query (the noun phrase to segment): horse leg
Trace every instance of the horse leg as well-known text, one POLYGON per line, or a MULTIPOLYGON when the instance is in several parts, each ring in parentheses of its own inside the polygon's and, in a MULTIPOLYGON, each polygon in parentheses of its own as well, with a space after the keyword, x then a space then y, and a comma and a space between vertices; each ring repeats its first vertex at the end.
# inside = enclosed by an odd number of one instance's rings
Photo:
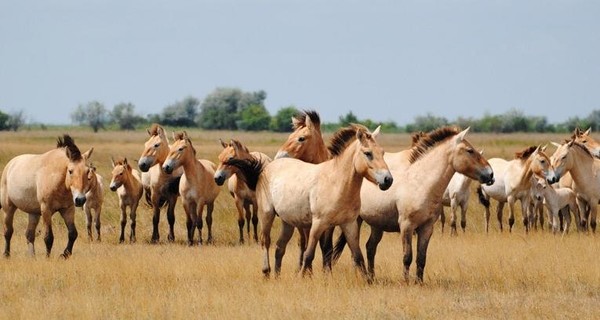
POLYGON ((563 211, 560 211, 564 221, 563 231, 563 235, 567 233, 568 233, 568 228, 570 227, 571 223, 571 219, 570 210, 571 206, 566 206, 563 211))
POLYGON ((167 218, 169 226, 169 230, 168 241, 173 242, 174 242, 175 238, 174 234, 175 214, 175 207, 177 199, 177 196, 170 196, 168 201, 167 214, 167 218))
POLYGON ((68 230, 68 242, 66 247, 61 257, 65 259, 71 256, 73 251, 73 247, 74 243, 78 236, 78 233, 74 221, 74 217, 75 207, 70 208, 65 210, 61 210, 60 212, 62 216, 66 226, 68 230))
POLYGON ((121 211, 121 220, 120 218, 121 231, 119 239, 119 243, 123 243, 125 238, 126 217, 126 206, 123 204, 122 203, 120 207, 121 211))
POLYGON ((249 239, 250 237, 250 229, 252 216, 252 212, 250 208, 251 203, 248 201, 244 200, 245 221, 246 225, 246 232, 248 236, 249 239))
POLYGON ((451 224, 450 222, 451 228, 451 235, 453 236, 457 236, 457 230, 456 215, 456 211, 458 208, 458 204, 456 199, 452 197, 451 202, 451 224))
MULTIPOLYGON (((8 206, 10 207, 5 208, 4 229, 5 247, 4 256, 9 258, 10 254, 10 245, 12 237, 14 230, 13 224, 14 216, 14 212, 16 211, 16 207, 12 206, 8 206)), ((34 240, 35 238, 35 226, 32 233, 34 240)), ((30 213, 30 222, 32 218, 30 213)), ((31 246, 33 249, 33 240, 31 246)), ((38 221, 39 221, 39 216, 37 217, 38 221)))
POLYGON ((299 248, 298 272, 302 269, 303 263, 304 254, 306 250, 308 238, 309 236, 310 228, 298 228, 299 236, 298 244, 299 248))
POLYGON ((158 225, 159 227, 160 215, 160 209, 159 205, 160 199, 158 195, 158 191, 154 192, 153 190, 152 194, 152 198, 151 203, 152 201, 153 217, 152 221, 153 223, 153 230, 151 239, 151 243, 158 243, 159 239, 160 239, 159 230, 158 225))
POLYGON ((423 276, 426 263, 426 258, 428 246, 431 236, 433 232, 433 223, 428 222, 416 229, 417 233, 417 261, 416 259, 417 269, 416 273, 417 277, 417 281, 420 283, 423 283, 423 276))
POLYGON ((255 242, 258 242, 258 206, 256 202, 254 200, 254 202, 252 205, 252 218, 253 230, 254 238, 255 242))
POLYGON ((468 201, 466 200, 460 203, 461 210, 461 228, 464 234, 465 231, 466 233, 467 217, 467 213, 468 201))
POLYGON ((95 212, 95 225, 97 233, 97 241, 100 242, 101 240, 101 223, 100 219, 101 211, 101 206, 99 206, 95 209, 94 214, 95 212))
POLYGON ((271 271, 269 257, 269 251, 271 242, 270 233, 273 223, 275 217, 275 213, 272 209, 264 213, 262 209, 259 209, 259 219, 261 226, 260 242, 262 247, 264 251, 263 264, 262 271, 265 277, 269 277, 271 271))
POLYGON ((378 245, 381 240, 383 235, 383 231, 382 229, 371 226, 371 232, 368 240, 366 244, 366 252, 368 264, 368 275, 371 280, 373 279, 375 274, 374 269, 375 261, 375 257, 378 245))
MULTIPOLYGON (((592 232, 594 232, 595 234, 597 223, 596 218, 597 220, 597 205, 591 205, 589 206, 590 210, 589 221, 592 232)), ((598 201, 596 199, 595 201, 591 203, 598 203, 598 201)))
POLYGON ((334 227, 330 227, 323 233, 319 240, 319 244, 321 249, 322 255, 323 266, 323 270, 327 272, 327 271, 331 272, 332 268, 332 261, 333 241, 333 237, 334 227))
POLYGON ((521 209, 523 221, 523 223, 526 233, 529 231, 529 226, 530 228, 529 221, 528 213, 529 207, 529 197, 525 195, 524 199, 520 199, 521 209))
POLYGON ((362 252, 360 248, 359 239, 360 238, 358 222, 355 220, 348 223, 340 225, 342 231, 346 237, 348 246, 351 251, 352 255, 352 259, 355 267, 358 268, 362 275, 366 278, 369 283, 373 280, 369 276, 366 269, 364 259, 362 252))
POLYGON ((577 198, 576 200, 578 205, 580 214, 580 218, 578 224, 578 230, 583 231, 587 230, 587 202, 581 198, 577 198))
POLYGON ((444 210, 443 209, 440 215, 441 228, 441 232, 442 234, 444 233, 445 221, 446 219, 444 210))
POLYGON ((505 205, 505 202, 498 202, 496 216, 497 214, 497 220, 499 224, 500 231, 502 232, 503 230, 503 209, 505 205))
POLYGON ((275 273, 275 277, 279 276, 281 270, 282 260, 286 250, 287 245, 292 236, 294 231, 294 227, 286 222, 282 221, 282 224, 279 237, 276 243, 275 252, 275 267, 274 265, 275 273))
POLYGON ((93 220, 92 216, 91 209, 88 205, 84 205, 83 209, 84 209, 85 214, 86 218, 86 224, 88 236, 88 239, 90 242, 93 241, 92 228, 93 220))
MULTIPOLYGON (((207 203, 206 206, 207 212, 206 217, 206 221, 208 232, 207 242, 208 244, 212 244, 214 242, 212 234, 212 224, 213 220, 212 215, 214 207, 214 203, 207 203)), ((202 204, 199 208, 199 216, 201 220, 201 216, 204 206, 202 204)))
POLYGON ((509 220, 508 218, 509 226, 509 232, 512 232, 512 228, 514 224, 515 220, 514 211, 514 207, 516 200, 513 195, 508 197, 509 213, 509 220))
POLYGON ((52 229, 52 212, 49 212, 48 209, 43 208, 42 211, 42 219, 45 227, 45 231, 44 240, 46 247, 46 254, 48 258, 50 255, 54 240, 54 237, 52 229))
MULTIPOLYGON (((188 246, 193 246, 194 242, 194 234, 197 223, 196 204, 193 200, 190 202, 184 202, 183 206, 186 214, 186 226, 188 242, 188 246)), ((199 239, 200 243, 202 238, 200 233, 199 239)))
POLYGON ((239 243, 243 245, 244 241, 243 230, 245 221, 244 218, 244 210, 243 201, 240 197, 236 196, 235 197, 235 205, 238 213, 238 217, 239 237, 239 243))
POLYGON ((328 225, 323 223, 318 219, 313 219, 308 239, 306 250, 304 253, 302 269, 301 270, 302 275, 312 275, 312 263, 314 258, 316 247, 318 241, 322 235, 329 227, 328 225))
MULTIPOLYGON (((37 226, 41 217, 39 214, 29 214, 28 217, 28 224, 26 232, 26 238, 28 243, 29 251, 29 255, 33 257, 35 254, 34 242, 35 240, 35 234, 37 226)), ((11 222, 11 228, 12 226, 12 220, 11 222)), ((10 245, 9 242, 8 245, 10 245)))
POLYGON ((135 244, 136 240, 136 236, 135 232, 136 226, 136 215, 138 203, 135 203, 131 205, 130 210, 130 226, 131 230, 130 237, 130 242, 135 244))
POLYGON ((412 243, 413 229, 411 225, 406 221, 401 223, 400 224, 400 237, 402 242, 403 252, 403 268, 404 266, 403 274, 406 284, 409 280, 409 271, 413 256, 412 255, 412 243))

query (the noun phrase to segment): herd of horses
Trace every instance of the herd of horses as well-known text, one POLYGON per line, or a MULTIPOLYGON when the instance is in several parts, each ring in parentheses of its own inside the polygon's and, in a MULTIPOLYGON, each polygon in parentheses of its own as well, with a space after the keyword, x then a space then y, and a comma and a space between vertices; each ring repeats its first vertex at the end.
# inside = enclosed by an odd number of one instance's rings
MULTIPOLYGON (((578 230, 596 229, 596 204, 600 199, 600 145, 590 135, 590 130, 584 132, 577 129, 549 158, 545 147, 533 146, 516 153, 514 159, 486 158, 467 139, 468 130, 447 127, 413 135, 411 148, 395 153, 386 153, 378 143, 379 127, 372 132, 362 125, 353 124, 334 133, 328 146, 323 140, 318 112, 304 110, 292 118, 293 131, 273 159, 261 152, 251 151, 238 140, 221 141, 223 149, 218 158, 218 164, 196 157, 196 150, 186 132, 175 133, 171 144, 163 127, 154 123, 148 130, 149 138, 137 163, 140 172, 125 158, 112 159, 113 168, 109 189, 118 195, 121 214, 120 242, 124 242, 129 209, 130 230, 129 241, 136 242, 136 209, 144 196, 153 211, 151 243, 159 242, 160 210, 165 206, 169 226, 168 241, 174 241, 175 205, 180 196, 186 216, 187 241, 190 246, 203 242, 202 226, 207 225, 206 243, 212 242, 212 216, 215 200, 226 180, 238 212, 239 242, 243 243, 245 234, 261 244, 264 254, 262 271, 267 277, 271 272, 271 231, 276 215, 282 221, 274 252, 274 273, 279 275, 288 242, 297 228, 299 235, 300 256, 298 264, 301 274, 310 274, 318 243, 321 249, 324 269, 329 271, 347 244, 351 252, 352 261, 369 282, 374 278, 376 250, 385 232, 400 232, 403 252, 404 281, 409 281, 409 270, 413 260, 413 239, 416 234, 416 280, 422 282, 426 262, 427 248, 437 220, 445 223, 443 206, 451 206, 451 233, 456 235, 456 211, 461 208, 461 228, 466 228, 466 213, 472 180, 477 182, 479 199, 485 207, 485 230, 489 229, 490 199, 498 201, 497 218, 501 230, 503 206, 509 204, 509 231, 515 223, 515 204, 519 199, 525 231, 543 224, 542 206, 548 207, 548 218, 554 232, 569 230, 571 210, 578 230), (370 225, 370 234, 366 244, 367 265, 358 242, 362 222, 370 225), (334 244, 333 236, 335 226, 342 230, 334 244)), ((45 226, 44 240, 48 257, 53 246, 52 215, 59 211, 68 229, 68 243, 61 257, 69 258, 78 235, 74 221, 75 207, 83 207, 86 214, 88 236, 92 239, 94 223, 99 241, 103 190, 102 180, 89 160, 94 148, 82 153, 69 134, 58 138, 57 147, 43 154, 22 154, 11 159, 3 170, 0 183, 0 205, 4 212, 5 257, 9 257, 14 213, 18 209, 29 214, 26 236, 30 254, 34 255, 35 232, 41 218, 45 226)))

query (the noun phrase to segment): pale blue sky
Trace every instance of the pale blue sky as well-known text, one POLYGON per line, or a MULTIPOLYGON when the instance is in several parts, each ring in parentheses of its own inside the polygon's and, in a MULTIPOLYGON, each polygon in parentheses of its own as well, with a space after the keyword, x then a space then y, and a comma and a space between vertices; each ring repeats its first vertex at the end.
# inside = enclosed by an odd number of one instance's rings
POLYGON ((290 105, 318 110, 325 121, 332 121, 351 110, 361 119, 368 118, 378 121, 394 121, 401 125, 412 122, 415 116, 430 113, 453 120, 458 116, 480 117, 486 113, 503 113, 512 108, 522 109, 526 114, 546 116, 551 123, 561 122, 572 116, 585 116, 600 106, 600 1, 525 1, 513 0, 481 1, 458 0, 440 1, 275 1, 232 1, 228 0, 196 1, 108 0, 16 1, 0 0, 0 108, 6 112, 24 110, 30 120, 49 123, 70 123, 70 113, 81 103, 99 99, 110 109, 118 102, 133 102, 139 114, 158 113, 167 105, 191 95, 201 99, 217 87, 237 87, 245 91, 266 90, 266 105, 272 115, 282 107, 290 105))

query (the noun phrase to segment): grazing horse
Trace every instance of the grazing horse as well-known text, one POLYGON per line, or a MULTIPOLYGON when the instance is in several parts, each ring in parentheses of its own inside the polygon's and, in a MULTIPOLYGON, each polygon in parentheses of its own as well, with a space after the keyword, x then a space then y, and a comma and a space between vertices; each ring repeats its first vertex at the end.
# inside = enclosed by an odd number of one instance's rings
MULTIPOLYGON (((433 226, 441 214, 443 194, 453 175, 458 172, 472 179, 490 184, 494 181, 492 168, 485 159, 465 138, 469 128, 463 131, 450 127, 443 127, 421 136, 410 149, 402 152, 409 157, 398 157, 401 161, 391 170, 395 183, 388 191, 381 193, 369 184, 364 185, 361 191, 361 201, 360 218, 371 226, 371 233, 366 245, 369 276, 373 278, 376 251, 384 232, 400 232, 403 250, 404 279, 408 282, 409 270, 413 257, 412 248, 412 238, 415 231, 417 236, 417 280, 422 283, 425 266, 427 250, 430 238, 434 230, 433 226)), ((339 249, 343 248, 343 242, 337 241, 333 255, 337 258, 339 249)))
MULTIPOLYGON (((292 127, 294 131, 289 135, 287 140, 280 148, 276 154, 275 159, 284 158, 294 158, 306 162, 314 164, 321 163, 331 158, 329 151, 323 140, 320 125, 320 116, 315 110, 305 110, 300 112, 292 117, 292 127)), ((330 228, 322 237, 319 241, 323 258, 323 268, 326 270, 331 270, 331 257, 333 228, 330 228)), ((300 252, 299 257, 299 267, 302 267, 304 253, 306 249, 307 241, 309 236, 310 228, 298 228, 300 236, 299 241, 300 252)))
POLYGON ((28 214, 28 225, 26 235, 30 254, 34 255, 35 230, 41 217, 45 227, 45 233, 44 238, 47 256, 49 256, 53 245, 54 237, 52 229, 52 216, 56 211, 60 212, 68 230, 68 243, 61 257, 68 258, 72 253, 74 243, 78 235, 74 221, 75 206, 82 207, 86 201, 86 194, 90 188, 90 181, 96 177, 86 162, 93 152, 93 148, 82 154, 72 138, 68 134, 58 138, 57 148, 42 154, 26 154, 17 156, 9 161, 3 171, 0 182, 0 205, 5 211, 4 227, 5 247, 4 256, 10 256, 10 244, 13 231, 13 221, 15 210, 20 209, 28 214))
POLYGON ((261 244, 264 250, 263 272, 267 277, 271 271, 269 252, 271 240, 270 231, 276 214, 282 219, 282 229, 276 245, 275 258, 275 273, 279 274, 286 246, 292 235, 294 227, 311 228, 301 270, 302 274, 311 273, 316 245, 318 240, 324 232, 332 226, 339 225, 348 242, 355 265, 365 274, 364 258, 359 246, 359 236, 357 220, 361 202, 360 192, 364 178, 376 185, 382 190, 386 190, 392 185, 393 179, 383 158, 383 150, 375 140, 380 128, 371 133, 363 126, 354 124, 335 132, 329 148, 332 158, 319 164, 312 164, 289 158, 276 159, 263 168, 255 163, 240 168, 247 178, 249 187, 255 187, 259 209, 259 221, 261 225, 261 244))
POLYGON ((237 176, 239 169, 235 166, 229 165, 228 161, 233 159, 246 160, 253 158, 258 161, 263 162, 263 166, 271 162, 271 158, 265 154, 260 152, 251 152, 243 145, 238 141, 233 139, 228 143, 220 141, 224 149, 218 156, 220 163, 215 173, 214 178, 215 182, 220 186, 228 179, 228 188, 235 201, 236 208, 238 212, 239 242, 244 244, 244 239, 243 230, 246 219, 248 237, 250 237, 250 225, 253 224, 254 240, 258 243, 258 214, 257 216, 258 209, 255 192, 249 188, 244 180, 244 175, 237 176), (249 209, 252 205, 252 211, 249 209), (244 218, 244 210, 245 212, 245 221, 244 218))
POLYGON ((502 217, 502 210, 505 202, 509 204, 509 231, 511 231, 515 221, 514 214, 514 207, 516 200, 520 200, 523 218, 523 222, 526 232, 529 230, 530 226, 528 215, 530 200, 530 192, 533 185, 534 177, 539 178, 544 178, 551 184, 558 181, 551 164, 549 158, 544 152, 545 148, 530 146, 522 151, 515 153, 515 159, 508 161, 497 158, 490 159, 489 162, 498 178, 494 184, 490 185, 481 185, 478 190, 480 202, 485 206, 485 223, 486 233, 489 229, 489 220, 490 216, 489 207, 489 198, 495 198, 498 202, 497 215, 499 226, 501 231, 503 230, 502 217))
POLYGON ((214 207, 214 202, 218 195, 220 190, 214 179, 216 166, 213 162, 203 159, 196 159, 196 150, 186 132, 184 131, 174 135, 174 142, 171 147, 168 155, 162 167, 163 171, 169 174, 180 168, 184 170, 179 187, 179 192, 182 198, 183 205, 186 215, 186 223, 188 235, 188 245, 194 245, 194 233, 197 227, 199 234, 199 244, 202 244, 202 215, 205 205, 207 209, 206 220, 208 232, 207 243, 212 243, 212 214, 214 207))
POLYGON ((136 229, 136 211, 143 193, 143 185, 142 185, 140 173, 129 165, 127 158, 120 158, 116 160, 112 159, 111 160, 113 168, 111 181, 109 186, 110 190, 117 193, 119 200, 119 205, 121 212, 121 230, 119 242, 123 243, 125 239, 125 229, 127 221, 127 216, 126 211, 128 206, 130 210, 130 226, 131 230, 130 235, 130 242, 136 242, 135 227, 136 229))
MULTIPOLYGON (((595 233, 596 225, 597 205, 600 198, 600 160, 594 157, 590 151, 582 144, 572 140, 560 145, 552 156, 552 164, 559 179, 569 171, 574 183, 574 190, 577 194, 578 199, 584 199, 585 203, 579 202, 579 211, 583 213, 587 204, 593 204, 588 206, 590 211, 589 220, 590 226, 595 233)), ((582 217, 576 217, 581 227, 585 227, 587 223, 587 215, 583 214, 582 217)))
POLYGON ((153 230, 151 243, 157 243, 160 239, 158 228, 160 217, 160 208, 167 202, 167 218, 169 225, 168 241, 174 241, 175 207, 179 193, 179 185, 181 177, 183 173, 183 169, 178 169, 169 174, 162 170, 162 166, 169 152, 169 143, 164 130, 159 124, 153 124, 148 131, 150 137, 145 143, 144 149, 139 159, 138 164, 140 170, 144 173, 148 172, 149 184, 149 188, 150 192, 146 192, 146 200, 153 210, 153 230))
POLYGON ((103 178, 96 172, 96 168, 92 166, 91 169, 94 175, 94 178, 90 180, 90 188, 86 195, 86 201, 83 207, 86 217, 86 223, 88 236, 89 240, 92 240, 92 224, 96 223, 95 224, 97 235, 97 241, 101 241, 101 232, 100 234, 101 224, 100 217, 103 203, 104 199, 104 191, 103 178), (94 211, 94 215, 92 215, 92 210, 94 211))

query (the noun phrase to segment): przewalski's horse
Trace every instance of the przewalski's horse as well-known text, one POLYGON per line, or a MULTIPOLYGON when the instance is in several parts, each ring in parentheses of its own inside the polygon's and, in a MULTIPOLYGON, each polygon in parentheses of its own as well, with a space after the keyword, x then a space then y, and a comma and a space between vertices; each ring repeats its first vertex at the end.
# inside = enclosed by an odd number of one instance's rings
POLYGON ((504 201, 509 204, 509 231, 511 231, 515 221, 514 214, 514 206, 516 201, 520 200, 524 226, 527 233, 530 227, 528 214, 532 184, 535 178, 544 178, 551 184, 558 181, 551 164, 548 156, 544 153, 545 147, 530 146, 522 151, 515 154, 515 159, 508 161, 496 158, 489 160, 492 167, 497 176, 496 182, 492 185, 481 185, 481 190, 478 190, 480 196, 480 200, 485 207, 486 232, 488 230, 489 222, 489 196, 499 201, 497 214, 500 230, 503 230, 502 219, 502 210, 504 201))
MULTIPOLYGON (((483 183, 494 183, 494 174, 489 164, 465 138, 469 128, 463 131, 450 127, 444 127, 421 136, 408 152, 408 159, 399 156, 400 162, 391 170, 395 182, 387 192, 380 192, 367 183, 362 188, 360 218, 371 226, 371 233, 366 245, 369 274, 373 278, 376 250, 384 232, 400 232, 403 250, 404 279, 408 282, 410 266, 412 262, 412 238, 415 231, 417 235, 417 280, 422 283, 429 241, 442 208, 442 196, 453 175, 458 172, 483 183)), ((336 242, 334 257, 343 246, 336 242)))
POLYGON ((127 215, 126 211, 128 206, 130 211, 130 242, 136 242, 136 236, 135 232, 136 226, 136 211, 143 193, 143 187, 140 173, 129 165, 127 158, 118 158, 117 160, 111 159, 113 168, 111 181, 109 186, 110 190, 117 193, 119 200, 119 205, 121 212, 121 231, 119 239, 119 243, 123 243, 125 239, 125 229, 127 221, 127 215))
MULTIPOLYGON (((324 142, 320 127, 320 116, 315 110, 305 110, 300 112, 292 117, 292 127, 294 131, 289 135, 286 141, 280 148, 276 154, 275 159, 282 158, 294 158, 308 163, 317 164, 328 160, 331 156, 327 147, 324 142)), ((326 270, 331 270, 331 256, 333 227, 326 231, 319 241, 323 258, 323 268, 326 270)), ((302 267, 304 252, 305 252, 310 229, 311 228, 297 228, 300 234, 299 241, 300 250, 299 259, 299 268, 302 267)))
POLYGON ((562 217, 559 215, 562 208, 567 207, 574 212, 575 217, 579 217, 579 209, 577 205, 576 196, 575 192, 569 188, 558 188, 556 189, 546 183, 545 179, 537 179, 534 186, 534 191, 535 197, 539 199, 540 194, 544 199, 544 204, 548 210, 548 219, 554 233, 560 231, 561 227, 561 218, 564 222, 563 227, 563 234, 567 232, 570 225, 570 216, 569 211, 566 211, 567 214, 562 217))
POLYGON ((218 157, 220 163, 215 173, 214 178, 215 182, 220 186, 228 179, 228 188, 235 201, 236 208, 238 212, 239 242, 244 244, 244 235, 243 231, 245 222, 247 223, 247 229, 248 237, 250 237, 250 226, 252 222, 254 240, 258 243, 258 217, 257 213, 258 209, 256 199, 255 191, 250 189, 244 180, 244 175, 237 176, 238 167, 227 164, 233 159, 242 160, 248 160, 253 158, 262 163, 263 166, 268 164, 272 159, 265 154, 260 152, 251 152, 240 142, 232 139, 229 143, 220 141, 224 149, 218 157), (244 218, 244 210, 245 212, 245 221, 244 218))
POLYGON ((86 226, 89 240, 91 241, 93 237, 92 232, 92 225, 94 223, 97 234, 96 241, 101 241, 101 223, 100 218, 104 197, 104 190, 103 179, 96 171, 96 167, 90 166, 91 169, 94 175, 94 178, 90 180, 90 188, 86 195, 86 201, 83 207, 86 217, 86 226), (94 213, 92 216, 92 209, 94 213))
POLYGON ((591 128, 590 128, 584 132, 577 128, 576 128, 571 138, 577 142, 583 144, 591 153, 595 158, 600 158, 600 145, 591 135, 591 128))
MULTIPOLYGON (((585 203, 579 202, 579 211, 583 213, 586 208, 586 203, 593 204, 588 206, 590 211, 589 220, 590 226, 595 233, 596 225, 597 205, 600 198, 600 160, 594 157, 590 151, 582 144, 577 142, 572 139, 559 146, 552 156, 552 163, 555 169, 556 175, 560 178, 569 171, 574 182, 574 189, 579 199, 585 200, 585 203)), ((578 219, 581 227, 585 227, 587 222, 585 213, 578 219)))
POLYGON ((91 182, 96 177, 86 162, 93 152, 93 148, 82 154, 72 138, 65 134, 62 138, 58 138, 57 148, 42 154, 26 154, 17 156, 9 161, 3 171, 0 183, 0 204, 5 212, 4 226, 5 246, 4 256, 10 256, 10 244, 13 231, 13 220, 15 211, 19 209, 27 213, 29 220, 26 235, 30 254, 34 255, 35 230, 41 217, 45 227, 45 233, 44 238, 47 256, 49 256, 53 245, 54 237, 52 229, 52 216, 57 210, 61 214, 68 230, 68 243, 61 257, 66 258, 72 254, 73 246, 78 235, 74 221, 75 206, 82 207, 86 201, 85 193, 89 191, 91 182))
MULTIPOLYGON (((451 235, 457 235, 456 211, 460 205, 461 211, 461 228, 463 232, 465 232, 466 226, 466 215, 471 192, 470 187, 473 180, 464 175, 457 172, 453 176, 443 195, 442 204, 447 207, 450 207, 451 211, 450 228, 451 226, 451 235)), ((442 226, 442 234, 444 230, 445 216, 443 209, 441 212, 440 219, 442 226)))
POLYGON ((355 265, 365 274, 364 259, 358 243, 359 237, 357 220, 361 201, 360 192, 364 178, 376 185, 382 190, 386 190, 392 185, 393 179, 383 158, 383 149, 377 144, 375 137, 379 131, 379 127, 371 134, 363 125, 352 125, 335 132, 329 148, 333 158, 316 165, 289 158, 276 159, 263 168, 255 163, 241 162, 241 170, 247 178, 249 188, 255 186, 259 209, 259 221, 261 225, 261 244, 264 250, 263 273, 268 276, 271 270, 269 255, 271 241, 270 232, 275 216, 279 215, 282 221, 282 229, 276 245, 275 260, 275 273, 279 274, 286 246, 292 235, 294 227, 311 228, 301 271, 303 275, 312 272, 312 263, 317 242, 323 233, 332 226, 339 225, 348 242, 355 265))
POLYGON ((214 207, 214 202, 218 195, 220 190, 214 179, 216 166, 213 162, 203 159, 196 159, 196 150, 186 132, 174 134, 174 141, 170 148, 169 154, 162 167, 162 168, 168 175, 180 168, 183 168, 184 173, 181 177, 181 181, 179 185, 179 192, 182 198, 183 205, 186 215, 186 223, 188 234, 188 245, 194 245, 194 232, 197 227, 199 234, 199 243, 202 244, 202 213, 206 205, 206 221, 208 232, 207 243, 212 243, 212 214, 214 207))
POLYGON ((180 179, 183 173, 183 169, 177 169, 170 174, 166 173, 162 170, 162 166, 169 152, 169 143, 164 130, 159 124, 153 124, 148 131, 150 137, 145 143, 144 149, 138 162, 138 166, 143 173, 149 172, 149 188, 150 192, 146 192, 146 200, 153 210, 153 230, 151 243, 157 243, 160 237, 158 229, 160 218, 160 208, 167 202, 167 218, 169 225, 168 241, 174 241, 175 206, 179 195, 179 187, 180 179))

